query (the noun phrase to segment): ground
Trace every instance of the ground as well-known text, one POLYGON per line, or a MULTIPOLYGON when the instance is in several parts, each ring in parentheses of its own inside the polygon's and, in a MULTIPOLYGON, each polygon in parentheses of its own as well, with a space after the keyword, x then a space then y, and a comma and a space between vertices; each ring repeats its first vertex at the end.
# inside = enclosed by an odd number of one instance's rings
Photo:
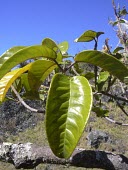
MULTIPOLYGON (((128 156, 128 143, 125 141, 128 141, 128 128, 113 124, 109 122, 103 118, 96 117, 96 116, 92 111, 90 117, 90 118, 85 129, 81 138, 77 146, 79 148, 90 149, 94 149, 96 148, 92 147, 88 144, 87 137, 88 133, 91 131, 99 130, 108 134, 110 140, 107 142, 101 142, 98 148, 96 149, 100 150, 110 151, 111 152, 124 154, 127 158, 128 156)), ((30 114, 34 114, 35 119, 37 120, 34 124, 33 126, 27 127, 27 124, 26 127, 28 128, 22 130, 21 132, 15 133, 11 133, 11 131, 6 131, 6 138, 4 137, 5 142, 9 142, 16 143, 20 142, 21 143, 29 142, 34 143, 41 146, 46 146, 48 145, 47 138, 45 132, 45 116, 39 113, 39 114, 32 113, 30 114)), ((128 123, 128 117, 123 113, 121 111, 115 104, 111 103, 108 104, 108 105, 110 109, 110 117, 124 123, 128 123)), ((58 165, 41 164, 34 169, 36 170, 56 170, 60 169, 69 170, 77 170, 77 169, 81 170, 85 170, 85 168, 81 168, 69 167, 67 164, 66 166, 58 165)), ((10 164, 0 162, 0 170, 15 170, 14 166, 10 164)), ((3 139, 1 135, 1 140, 3 139)), ((28 120, 28 124, 30 123, 28 120)), ((99 169, 94 169, 97 170, 99 169)))

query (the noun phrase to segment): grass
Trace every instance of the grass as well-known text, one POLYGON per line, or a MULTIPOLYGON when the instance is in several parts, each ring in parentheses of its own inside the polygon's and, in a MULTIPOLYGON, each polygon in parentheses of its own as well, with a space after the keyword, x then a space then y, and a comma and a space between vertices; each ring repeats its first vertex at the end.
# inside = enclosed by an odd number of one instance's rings
POLYGON ((27 129, 26 131, 22 132, 21 132, 16 136, 11 135, 7 140, 7 142, 11 142, 16 143, 14 142, 19 143, 17 142, 23 143, 28 142, 33 143, 37 145, 41 145, 44 146, 48 145, 48 144, 45 132, 45 126, 43 121, 40 121, 35 128, 31 129, 27 129))
MULTIPOLYGON (((102 143, 98 149, 101 150, 110 151, 110 152, 114 151, 115 153, 119 153, 123 154, 128 157, 128 142, 127 144, 128 138, 128 128, 113 124, 109 122, 103 118, 99 118, 93 113, 91 113, 91 116, 88 122, 85 130, 77 146, 78 147, 88 149, 95 149, 90 147, 87 143, 86 137, 90 128, 92 128, 92 130, 97 130, 97 129, 108 133, 113 139, 117 139, 115 143, 102 143)), ((29 142, 34 143, 41 146, 46 146, 48 145, 47 138, 45 132, 45 126, 43 121, 40 121, 36 127, 32 129, 28 129, 25 131, 20 133, 16 136, 11 135, 7 140, 7 142, 18 143, 18 142, 22 143, 29 142)), ((121 110, 111 103, 109 103, 109 107, 111 111, 110 117, 124 123, 128 123, 128 119, 122 112, 121 114, 121 110)), ((60 169, 67 170, 85 170, 85 168, 69 167, 67 166, 57 165, 41 164, 36 167, 36 170, 56 170, 60 169)), ((0 163, 0 170, 15 170, 14 166, 10 164, 6 163, 0 163)), ((95 169, 93 170, 97 170, 99 169, 95 169)), ((90 170, 92 169, 87 169, 90 170)))

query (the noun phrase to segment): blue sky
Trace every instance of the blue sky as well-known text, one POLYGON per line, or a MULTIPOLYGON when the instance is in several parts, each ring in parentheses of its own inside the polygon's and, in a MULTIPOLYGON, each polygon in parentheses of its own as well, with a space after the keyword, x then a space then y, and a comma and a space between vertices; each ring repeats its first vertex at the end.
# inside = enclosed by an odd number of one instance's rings
MULTIPOLYGON (((58 43, 64 41, 68 41, 70 45, 69 53, 73 55, 83 49, 89 49, 93 48, 93 43, 74 43, 74 39, 78 38, 85 30, 102 31, 106 33, 100 37, 98 49, 101 49, 104 42, 105 38, 109 38, 110 45, 114 48, 118 42, 114 31, 112 27, 108 23, 108 17, 114 19, 114 14, 111 0, 1 0, 1 5, 0 3, 1 9, 0 20, 1 24, 0 33, 0 55, 6 50, 11 47, 21 45, 29 45, 40 44, 42 40, 47 37, 51 38, 58 43)), ((125 5, 128 10, 128 0, 115 0, 116 3, 120 3, 121 7, 125 5)))

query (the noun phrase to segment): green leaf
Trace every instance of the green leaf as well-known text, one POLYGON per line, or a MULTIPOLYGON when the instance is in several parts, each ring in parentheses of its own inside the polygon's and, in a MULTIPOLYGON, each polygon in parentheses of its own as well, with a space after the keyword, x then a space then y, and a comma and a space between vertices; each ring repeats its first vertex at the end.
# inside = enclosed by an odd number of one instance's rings
POLYGON ((75 60, 77 62, 84 62, 92 64, 98 66, 102 68, 106 71, 107 71, 111 74, 118 78, 119 79, 123 82, 124 81, 124 77, 127 77, 128 75, 128 70, 126 66, 121 62, 117 59, 112 56, 112 55, 99 51, 92 50, 89 50, 81 52, 76 55, 75 60))
POLYGON ((46 107, 46 130, 47 136, 50 146, 52 150, 55 155, 61 158, 69 158, 76 146, 81 136, 87 122, 92 104, 92 92, 91 88, 87 79, 81 76, 77 76, 70 78, 62 74, 56 74, 53 78, 51 84, 48 96, 46 107))
MULTIPOLYGON (((21 75, 21 82, 22 86, 24 89, 25 90, 23 94, 22 93, 23 98, 32 100, 37 99, 39 99, 39 93, 37 90, 36 92, 34 88, 33 90, 30 86, 28 78, 28 73, 25 73, 21 75)), ((34 79, 33 80, 34 82, 34 79)))
POLYGON ((42 45, 45 46, 46 46, 54 51, 55 51, 55 52, 57 55, 56 61, 59 62, 63 61, 62 60, 62 55, 61 51, 58 46, 53 40, 49 38, 45 38, 42 42, 42 45))
POLYGON ((41 86, 39 92, 39 96, 40 100, 44 101, 45 103, 46 96, 47 98, 48 90, 49 88, 46 86, 41 86))
POLYGON ((42 82, 47 78, 47 77, 57 66, 54 62, 46 60, 38 60, 34 62, 31 66, 28 72, 28 78, 31 89, 35 90, 36 91, 37 91, 42 82))
POLYGON ((127 15, 128 13, 126 9, 124 7, 124 9, 120 11, 120 15, 123 16, 127 15))
POLYGON ((28 65, 22 68, 14 70, 6 74, 0 81, 0 101, 2 102, 3 101, 8 90, 12 84, 19 76, 30 68, 31 64, 28 64, 28 65))
POLYGON ((86 31, 78 38, 74 40, 76 41, 74 42, 89 42, 95 39, 96 38, 98 38, 101 34, 105 34, 102 32, 97 32, 90 30, 86 31))
POLYGON ((128 84, 128 76, 124 78, 124 83, 127 84, 128 84))
POLYGON ((31 90, 30 85, 28 79, 28 73, 25 73, 21 75, 21 83, 24 88, 26 93, 30 92, 31 90))
POLYGON ((97 82, 98 84, 97 83, 98 91, 99 92, 100 92, 105 84, 105 83, 107 80, 110 74, 108 73, 110 72, 105 71, 104 72, 100 72, 97 82))
POLYGON ((17 46, 13 47, 9 49, 0 56, 0 66, 13 55, 13 54, 22 49, 26 47, 24 46, 17 46))
POLYGON ((57 53, 59 49, 57 45, 53 40, 49 38, 45 38, 44 40, 43 38, 42 44, 43 46, 47 46, 49 48, 53 50, 57 53))
POLYGON ((125 49, 122 47, 116 47, 118 48, 114 49, 113 53, 115 53, 120 52, 118 51, 125 49))
POLYGON ((118 21, 114 21, 116 22, 112 22, 112 26, 114 26, 118 24, 118 21))
POLYGON ((112 26, 115 26, 119 23, 125 23, 125 21, 124 20, 120 20, 120 21, 111 22, 112 26))
POLYGON ((112 56, 118 59, 120 59, 124 57, 119 53, 115 53, 117 54, 112 54, 112 56))
POLYGON ((104 117, 108 116, 109 110, 105 109, 103 109, 100 107, 94 107, 93 106, 92 111, 95 112, 98 117, 104 117))
POLYGON ((62 55, 66 54, 69 47, 69 45, 67 41, 65 41, 60 43, 59 42, 58 46, 62 54, 62 55))
POLYGON ((95 74, 93 72, 89 72, 84 75, 82 75, 86 77, 85 78, 89 80, 95 77, 95 74))
MULTIPOLYGON (((17 92, 19 93, 21 90, 22 89, 21 78, 20 77, 16 79, 13 83, 13 85, 17 92)), ((11 90, 11 92, 14 98, 15 97, 16 97, 15 93, 11 90)))
POLYGON ((74 67, 77 72, 77 73, 81 74, 84 70, 79 66, 79 63, 75 63, 74 66, 74 67))
POLYGON ((26 60, 35 58, 40 57, 42 57, 52 59, 56 59, 57 57, 56 53, 52 50, 49 48, 45 46, 39 45, 35 46, 30 46, 22 49, 15 53, 10 57, 8 58, 10 59, 5 60, 5 61, 0 68, 0 79, 8 72, 13 68, 22 62, 26 61, 26 60))
POLYGON ((97 82, 98 83, 104 82, 107 81, 108 78, 110 74, 106 71, 102 72, 100 72, 97 82))
POLYGON ((103 32, 96 32, 96 36, 97 38, 101 35, 105 33, 103 32))

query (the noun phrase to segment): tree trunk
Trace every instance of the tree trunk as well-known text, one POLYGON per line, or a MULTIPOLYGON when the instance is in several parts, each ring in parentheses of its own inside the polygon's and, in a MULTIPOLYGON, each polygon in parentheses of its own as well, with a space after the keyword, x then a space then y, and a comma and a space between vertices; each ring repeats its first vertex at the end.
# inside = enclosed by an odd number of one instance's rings
POLYGON ((0 146, 0 161, 8 162, 14 164, 15 168, 19 169, 22 168, 33 168, 37 166, 38 164, 42 163, 61 164, 68 164, 72 166, 82 167, 89 168, 99 168, 109 170, 128 170, 128 158, 122 155, 118 154, 114 154, 109 152, 101 151, 96 151, 79 149, 75 149, 74 153, 72 155, 69 160, 61 159, 57 158, 52 152, 49 147, 43 146, 45 147, 42 147, 35 145, 31 143, 26 143, 22 144, 22 143, 17 144, 7 143, 1 143, 0 146))

